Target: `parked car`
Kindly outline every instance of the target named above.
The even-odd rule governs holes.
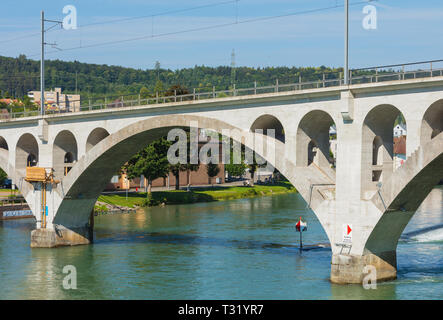
[[[5,179],[3,182],[3,188],[6,189],[11,189],[12,185],[12,180],[10,179]]]

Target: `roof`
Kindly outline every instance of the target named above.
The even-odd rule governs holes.
[[[394,137],[394,154],[406,154],[406,136],[401,136],[399,137]]]

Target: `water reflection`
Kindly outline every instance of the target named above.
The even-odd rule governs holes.
[[[329,242],[318,221],[297,193],[279,196],[219,202],[149,208],[142,212],[95,217],[95,241],[94,245],[51,249],[29,249],[30,231],[34,226],[33,220],[21,220],[0,222],[0,267],[1,299],[228,299],[403,299],[442,298],[443,286],[443,242],[423,242],[407,239],[398,245],[398,280],[379,284],[376,290],[365,290],[360,285],[341,286],[330,284],[329,279],[331,253],[327,246],[318,246]],[[435,189],[410,223],[421,228],[442,224],[442,209],[443,189]],[[77,267],[78,290],[65,290],[62,285],[65,275],[62,271],[67,264]],[[305,250],[300,253],[298,239],[293,227],[300,216],[309,223],[309,230],[304,236]],[[406,231],[416,230],[409,224]]]

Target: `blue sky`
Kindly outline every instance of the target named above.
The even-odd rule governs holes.
[[[0,21],[0,55],[15,57],[22,53],[33,59],[39,60],[40,44],[40,11],[44,10],[47,19],[62,20],[64,16],[62,10],[65,5],[74,5],[77,9],[79,29],[75,30],[58,29],[47,34],[47,42],[57,42],[57,47],[63,49],[145,36],[143,40],[123,42],[110,45],[62,51],[47,47],[47,59],[56,59],[148,69],[153,68],[156,60],[160,61],[162,67],[174,69],[199,65],[215,66],[230,65],[232,49],[236,49],[236,65],[257,67],[274,66],[343,66],[343,40],[344,20],[343,7],[310,13],[248,23],[241,23],[219,28],[174,34],[181,31],[253,19],[324,8],[342,4],[344,0],[250,0],[231,1],[227,0],[195,0],[191,1],[155,0],[2,0],[2,17]],[[443,4],[441,0],[414,1],[410,0],[381,0],[369,3],[377,7],[377,30],[365,30],[362,25],[364,4],[352,5],[350,11],[350,64],[352,68],[436,59],[443,59]],[[218,5],[176,13],[165,14],[151,18],[150,15],[212,4]],[[141,16],[149,17],[126,21],[92,25],[88,24]],[[350,0],[351,5],[362,0]],[[174,33],[166,36],[157,36],[166,33]]]

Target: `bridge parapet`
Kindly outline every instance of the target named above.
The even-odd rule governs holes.
[[[210,100],[236,100],[242,97],[259,97],[284,93],[319,93],[334,90],[339,92],[362,88],[366,86],[383,86],[408,82],[414,83],[424,80],[437,80],[443,77],[443,67],[435,67],[443,64],[443,60],[432,60],[420,62],[355,69],[350,71],[349,85],[345,85],[342,72],[328,72],[319,74],[319,80],[302,81],[302,75],[295,79],[276,79],[271,83],[259,84],[255,82],[240,84],[234,84],[232,88],[224,90],[216,89],[215,86],[192,89],[192,93],[185,89],[185,93],[179,94],[176,89],[172,96],[169,91],[156,92],[153,97],[142,98],[140,94],[136,95],[111,95],[93,99],[89,98],[71,102],[80,104],[79,110],[45,110],[46,115],[59,115],[94,111],[111,110],[141,106],[152,106],[162,104],[186,104]],[[0,114],[0,121],[8,121],[15,119],[33,117],[39,117],[40,110],[23,110],[25,111]]]

